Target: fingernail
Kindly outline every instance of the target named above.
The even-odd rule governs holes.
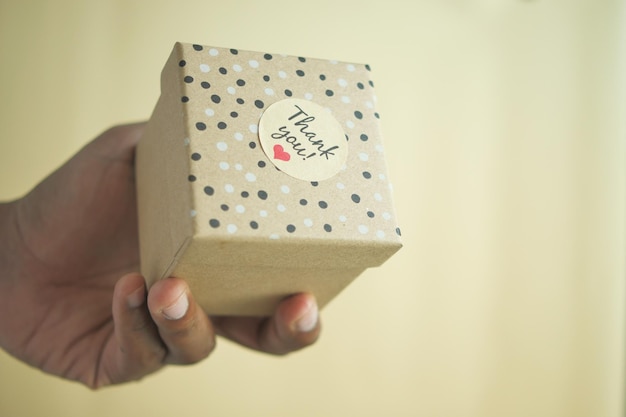
[[[184,316],[187,311],[189,306],[189,302],[186,294],[184,292],[176,301],[176,302],[162,310],[162,314],[168,319],[172,320],[176,320],[180,319]]]
[[[139,307],[144,303],[145,299],[145,288],[142,286],[127,296],[127,300],[126,298],[127,305],[130,309],[134,309]]]
[[[308,310],[298,319],[295,326],[297,331],[305,333],[312,331],[316,327],[318,320],[318,308],[315,302],[312,302]]]

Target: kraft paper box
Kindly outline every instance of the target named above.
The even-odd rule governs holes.
[[[136,155],[136,165],[141,257],[141,268],[149,283],[172,275],[187,280],[197,300],[210,315],[270,315],[278,302],[286,296],[302,291],[313,292],[322,307],[368,267],[379,266],[401,247],[400,234],[393,207],[381,140],[375,94],[367,65],[177,43],[161,74],[161,94]]]

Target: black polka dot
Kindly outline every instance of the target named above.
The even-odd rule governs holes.
[[[232,118],[236,118],[238,117],[238,113],[234,111],[230,113],[230,115]]]
[[[202,88],[206,89],[210,88],[210,83],[209,83],[205,81],[202,81],[204,82],[200,82],[202,83],[200,84]]]
[[[230,49],[230,53],[234,55],[237,55],[238,54],[238,50],[236,49]]]
[[[212,102],[217,103],[215,104],[219,104],[221,101],[221,100],[220,96],[216,95],[212,95],[211,98]]]
[[[201,131],[205,130],[206,128],[206,124],[201,122],[197,122],[199,123],[196,123],[196,128]]]
[[[255,221],[251,221],[250,223],[250,227],[255,230],[258,229],[259,226],[257,222]]]
[[[245,103],[245,101],[241,98],[237,98],[236,102],[241,105]]]
[[[304,71],[300,70],[297,70],[296,73],[298,76],[303,77],[305,75]]]
[[[256,142],[253,141],[249,143],[249,147],[252,149],[255,149],[257,145]]]
[[[245,85],[245,81],[242,79],[238,79],[236,82],[237,85],[239,86],[243,86]]]
[[[265,55],[264,53],[264,58],[267,60],[271,60],[273,58],[271,54],[267,53]]]
[[[241,197],[246,198],[250,197],[249,196],[249,193],[246,191],[242,191],[241,193]]]
[[[187,83],[192,83],[194,80],[195,79],[191,76],[185,76],[184,78],[184,82]]]
[[[204,187],[204,191],[207,195],[211,196],[213,195],[215,191],[214,191],[213,187],[209,186],[205,186],[207,187]]]
[[[223,204],[220,206],[221,210],[226,211],[230,210],[229,209],[229,206],[225,204]]]
[[[197,161],[201,159],[201,155],[198,153],[192,153],[191,158],[192,160]]]
[[[370,172],[366,171],[365,170],[362,174],[365,179],[371,179],[372,176]]]
[[[374,112],[374,116],[378,119],[380,119],[380,117],[379,113],[376,112],[375,114]]]
[[[335,94],[334,93],[332,90],[328,89],[327,91],[326,89],[326,95],[330,97],[331,97]]]
[[[186,65],[186,61],[185,60],[181,60],[180,62],[179,60],[179,65],[180,67],[184,67]]]
[[[262,190],[259,190],[257,194],[260,199],[265,200],[268,198],[268,195],[266,191]]]
[[[346,141],[349,141],[349,137],[346,133],[345,137]]]
[[[328,207],[328,203],[322,200],[323,201],[319,201],[318,204],[320,208],[325,209]]]
[[[354,203],[360,203],[360,196],[357,194],[352,194],[351,198]]]
[[[319,78],[323,81],[326,80],[326,76],[324,74],[320,74]]]
[[[226,75],[228,71],[227,70],[226,68],[222,67],[221,66],[218,70],[222,75]]]
[[[219,122],[217,125],[217,127],[222,130],[223,130],[227,128],[227,124],[224,122]]]
[[[318,185],[318,182],[317,181],[313,181],[312,183],[311,181],[311,185],[315,187],[319,186]]]
[[[257,166],[260,168],[264,168],[266,166],[266,162],[262,160],[260,160],[259,162],[258,160]]]
[[[327,232],[331,232],[332,230],[332,226],[329,224],[324,224],[324,226],[323,226],[325,231]]]
[[[371,68],[369,64],[366,64],[364,65],[367,71],[371,71]]]
[[[203,46],[197,44],[193,44],[193,49],[197,51],[201,51],[203,50]]]
[[[360,81],[358,84],[357,82],[357,87],[362,90],[363,88],[364,90],[364,86]]]
[[[193,175],[189,175],[188,177],[188,181],[192,182],[196,181],[196,177]]]
[[[186,103],[189,101],[189,97],[185,96],[182,96],[181,98],[181,102]]]
[[[368,140],[368,136],[365,134],[361,134],[360,137],[361,141],[365,141],[364,142]]]
[[[264,105],[263,101],[259,100],[255,100],[255,102],[254,103],[257,108],[261,109],[265,106]]]
[[[292,92],[292,91],[288,89],[287,88],[284,92],[285,95],[289,97],[291,97],[293,93]]]
[[[395,230],[397,235],[400,236],[401,236],[401,232],[400,228],[396,228]]]
[[[289,224],[286,228],[287,232],[291,233],[295,232],[296,228],[293,224]]]
[[[308,202],[306,199],[300,199],[300,202],[299,200],[300,205],[305,206],[309,203]]]
[[[368,83],[371,87],[374,87],[374,85],[373,81],[370,80]]]
[[[220,224],[219,220],[215,219],[210,219],[209,221],[209,225],[214,228],[218,228],[220,225]]]
[[[306,63],[306,58],[302,57],[298,57],[298,59],[299,61],[304,63],[305,61]]]
[[[370,218],[374,218],[375,216],[374,212],[370,211],[369,212],[368,210],[367,215]]]
[[[355,111],[354,114],[357,119],[361,119],[363,118],[363,114],[359,111]]]
[[[265,82],[269,82],[270,81],[270,77],[269,75],[265,75],[264,74],[263,79]]]

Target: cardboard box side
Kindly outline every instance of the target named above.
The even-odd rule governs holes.
[[[188,151],[185,147],[184,139],[186,135],[184,123],[185,118],[181,103],[181,88],[177,74],[180,58],[180,48],[178,44],[174,49],[162,72],[161,81],[161,95],[143,137],[138,145],[136,155],[137,195],[138,200],[141,270],[149,283],[169,275],[181,252],[193,233],[193,228],[189,212],[191,205],[191,197],[186,175],[188,168]]]

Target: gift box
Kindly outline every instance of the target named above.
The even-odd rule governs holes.
[[[172,276],[185,278],[201,306],[211,315],[269,315],[282,298],[298,292],[312,292],[321,308],[367,268],[378,266],[401,248],[400,233],[394,211],[381,138],[374,88],[367,65],[268,53],[177,43],[161,74],[161,94],[136,153],[136,171],[141,261],[141,270],[149,283]]]

